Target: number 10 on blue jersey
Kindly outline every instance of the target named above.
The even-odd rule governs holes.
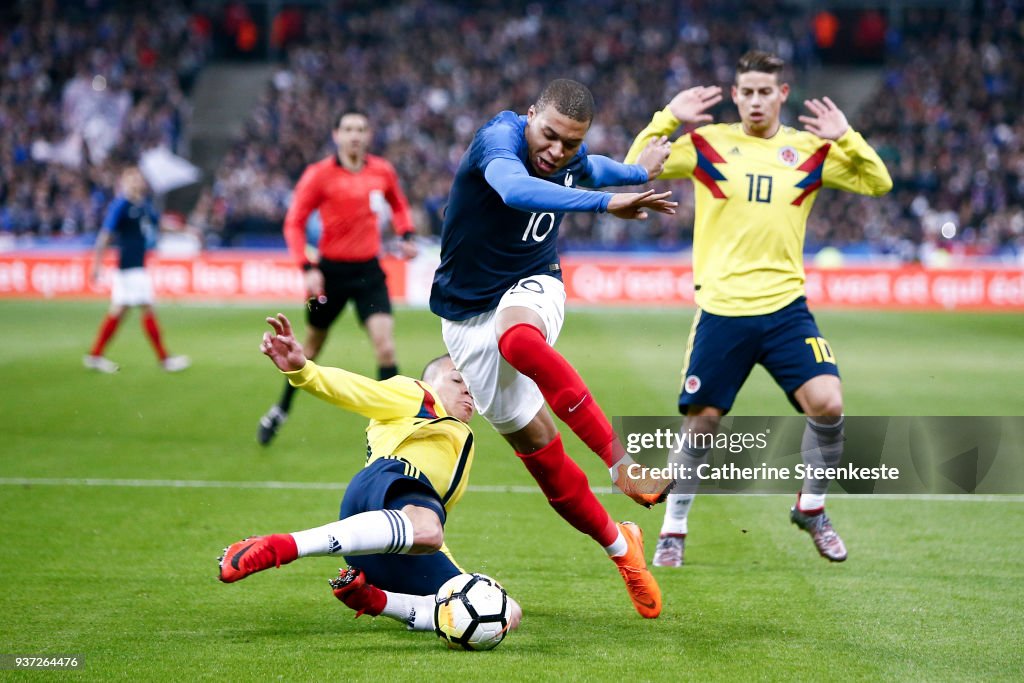
[[[541,242],[550,234],[554,227],[555,223],[555,214],[551,212],[538,213],[534,212],[530,216],[525,230],[522,237],[522,241],[526,242],[532,236],[533,241],[537,242]]]

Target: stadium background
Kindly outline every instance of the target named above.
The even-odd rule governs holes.
[[[501,108],[524,110],[547,79],[570,75],[592,86],[599,106],[590,148],[621,159],[635,131],[680,88],[699,83],[728,84],[737,55],[751,46],[777,50],[792,63],[791,123],[804,96],[830,94],[886,160],[896,185],[883,200],[823,192],[812,215],[807,244],[810,300],[842,363],[850,413],[1024,415],[1020,345],[1024,332],[1024,122],[1024,9],[1019,2],[643,2],[163,3],[84,1],[7,3],[0,13],[0,309],[10,325],[0,355],[6,385],[0,467],[0,515],[7,529],[0,651],[24,654],[84,653],[90,678],[280,676],[287,679],[452,677],[483,680],[511,670],[524,677],[664,679],[687,673],[715,678],[1017,678],[1024,667],[1020,634],[1010,626],[1024,607],[1019,556],[1024,518],[1020,497],[890,500],[837,497],[830,506],[853,554],[845,567],[822,566],[784,519],[789,502],[773,497],[717,497],[699,500],[686,569],[658,574],[667,595],[666,614],[653,624],[635,619],[607,562],[555,518],[507,450],[479,418],[480,455],[470,492],[448,531],[462,564],[498,576],[525,605],[526,626],[492,655],[455,661],[434,642],[333,609],[322,584],[334,567],[312,561],[226,588],[214,580],[213,560],[221,546],[243,534],[302,528],[331,519],[342,483],[361,465],[361,421],[307,399],[269,452],[252,443],[255,423],[280,382],[255,349],[263,315],[281,309],[298,317],[299,276],[284,256],[279,224],[302,166],[329,152],[328,120],[343,103],[366,109],[375,125],[374,150],[396,163],[428,254],[414,263],[387,262],[398,299],[397,340],[402,366],[416,369],[440,347],[437,322],[421,308],[451,171],[476,127]],[[636,224],[600,217],[571,217],[562,233],[573,310],[559,347],[579,368],[611,414],[670,414],[692,302],[687,269],[693,195],[687,183],[664,183],[682,199],[682,217]],[[139,335],[123,329],[110,350],[124,368],[116,377],[87,376],[78,365],[101,314],[107,290],[87,283],[88,254],[119,167],[145,155],[160,181],[198,179],[159,196],[172,225],[154,262],[167,338],[196,365],[180,378],[161,375]],[[323,359],[370,374],[372,354],[359,330],[343,319]],[[759,370],[737,403],[738,413],[789,414],[786,401]],[[612,514],[636,518],[652,538],[661,519],[607,494]],[[606,476],[582,448],[573,451],[599,488]],[[715,119],[733,120],[730,106],[721,105]]]
[[[164,296],[294,296],[299,280],[268,267],[261,276],[247,261],[281,253],[280,225],[303,166],[330,152],[330,115],[346,106],[365,110],[376,128],[373,148],[396,164],[425,242],[436,240],[451,175],[474,130],[496,110],[526,108],[547,79],[559,76],[578,77],[594,89],[600,111],[588,140],[593,151],[621,159],[636,131],[679,89],[697,83],[729,83],[736,55],[751,46],[774,50],[789,60],[794,90],[784,118],[793,123],[805,96],[830,93],[887,161],[895,189],[881,200],[823,191],[809,223],[806,249],[810,262],[830,269],[842,264],[864,267],[845,278],[832,272],[811,301],[841,305],[1024,308],[1024,281],[1020,278],[1024,224],[1021,34],[1018,5],[998,2],[897,3],[882,9],[846,3],[775,2],[747,3],[571,3],[348,2],[336,3],[169,3],[156,10],[133,3],[88,1],[15,4],[7,8],[0,157],[6,159],[0,183],[0,295],[91,295],[84,269],[64,260],[37,265],[32,257],[74,253],[91,242],[110,196],[116,167],[143,158],[151,178],[170,191],[159,195],[174,228],[161,253],[215,265],[168,273]],[[578,287],[583,301],[690,303],[685,265],[692,224],[692,186],[665,182],[682,202],[681,220],[661,216],[633,224],[604,215],[570,215],[559,239],[571,262],[593,263],[593,253],[609,255],[626,270],[588,269]],[[392,287],[399,298],[421,303],[437,254],[428,249],[424,261]],[[939,277],[926,270],[909,283],[891,270],[909,264],[948,269]],[[257,248],[232,273],[214,264],[235,261],[230,248]],[[654,287],[626,254],[659,265]],[[715,110],[716,120],[736,119],[728,101]],[[993,267],[1001,274],[969,275]]]

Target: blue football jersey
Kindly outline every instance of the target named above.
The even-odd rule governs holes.
[[[155,245],[159,222],[159,215],[148,201],[138,204],[133,204],[124,197],[118,195],[111,204],[104,219],[101,230],[112,233],[116,236],[120,252],[119,269],[143,267],[146,251]]]
[[[532,275],[545,274],[561,278],[557,243],[558,231],[566,208],[599,212],[607,205],[608,193],[576,191],[577,197],[552,210],[525,211],[509,207],[484,176],[487,165],[496,158],[518,160],[532,177],[573,189],[589,172],[585,142],[567,166],[551,176],[538,176],[529,162],[525,135],[526,117],[506,110],[479,129],[461,161],[453,182],[442,228],[441,262],[435,274],[430,299],[430,308],[436,315],[449,320],[464,320],[494,308],[506,290],[519,280]]]

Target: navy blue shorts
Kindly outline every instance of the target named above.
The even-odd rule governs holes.
[[[801,410],[794,396],[795,391],[808,380],[820,375],[840,376],[835,357],[828,343],[822,336],[803,296],[774,313],[756,316],[720,316],[698,310],[687,351],[687,362],[679,399],[679,411],[685,414],[689,405],[710,406],[729,412],[739,391],[755,364],[763,365],[786,394],[793,406]]]
[[[409,504],[426,507],[435,511],[444,525],[446,518],[445,510],[437,494],[422,474],[417,472],[404,460],[378,459],[354,476],[347,488],[341,504],[339,519],[344,519],[363,512],[391,509],[397,510]],[[347,563],[363,570],[370,583],[386,591],[419,595],[434,594],[447,579],[462,573],[443,552],[426,555],[382,554],[370,555],[345,556]]]

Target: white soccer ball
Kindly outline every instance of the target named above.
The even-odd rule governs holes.
[[[504,638],[509,628],[512,611],[512,603],[506,592],[496,580],[482,574],[474,573],[455,576],[444,583],[436,594],[434,613],[435,632],[451,649],[486,650],[496,647]]]

